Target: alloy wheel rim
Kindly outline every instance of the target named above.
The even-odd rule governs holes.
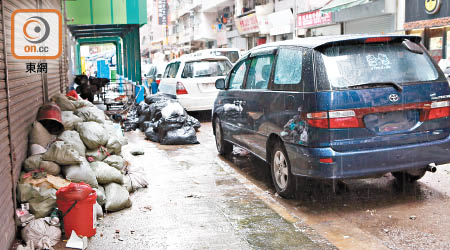
[[[274,175],[276,183],[280,189],[284,190],[287,186],[288,180],[288,169],[286,157],[284,156],[283,152],[277,150],[274,156],[274,165],[273,167]]]

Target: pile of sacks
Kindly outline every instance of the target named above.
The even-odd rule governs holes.
[[[133,130],[139,127],[140,130],[145,131],[146,138],[154,142],[158,142],[164,145],[172,145],[195,144],[199,143],[197,139],[196,134],[201,125],[197,119],[187,114],[186,112],[179,102],[167,95],[161,94],[157,94],[145,98],[145,102],[141,102],[135,109],[130,111],[128,116],[128,120],[123,123],[126,130]]]
[[[23,203],[29,203],[30,211],[37,218],[47,217],[56,207],[56,190],[73,182],[78,183],[83,182],[88,184],[97,192],[97,202],[96,207],[98,215],[103,215],[103,210],[114,212],[132,206],[129,194],[138,188],[147,186],[144,175],[140,170],[128,165],[121,155],[122,147],[128,143],[119,125],[114,123],[100,110],[91,103],[87,101],[69,98],[61,94],[56,94],[51,100],[61,108],[61,115],[64,131],[57,134],[48,133],[53,129],[43,126],[47,123],[35,121],[32,126],[29,136],[29,157],[23,162],[23,170],[18,187],[18,202]]]

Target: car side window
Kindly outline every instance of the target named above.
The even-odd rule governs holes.
[[[165,69],[164,73],[163,74],[163,78],[169,78],[169,72],[172,64],[168,64]]]
[[[247,89],[267,89],[268,84],[273,63],[274,55],[262,55],[264,56],[259,56],[252,59],[245,87]]]
[[[168,78],[175,78],[177,74],[178,70],[180,66],[180,62],[176,62],[172,64],[171,65],[171,66],[168,73]]]
[[[241,89],[242,84],[243,84],[247,67],[249,61],[248,59],[246,60],[241,62],[233,68],[231,74],[230,73],[229,89]]]
[[[302,78],[302,68],[303,54],[303,50],[298,49],[286,48],[280,48],[278,53],[276,65],[274,75],[274,81],[273,81],[275,85],[292,85],[299,84]]]

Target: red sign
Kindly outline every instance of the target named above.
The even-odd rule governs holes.
[[[259,28],[257,16],[254,14],[249,14],[249,15],[239,18],[236,19],[236,26],[240,35],[244,34],[253,33],[259,32]]]
[[[332,23],[332,14],[331,12],[325,13],[321,13],[319,9],[315,11],[306,13],[302,13],[297,15],[297,27],[302,28],[321,25],[330,24]]]

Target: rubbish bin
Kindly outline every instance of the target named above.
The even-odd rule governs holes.
[[[96,202],[97,194],[88,184],[82,183],[72,183],[67,186],[59,189],[56,193],[57,199],[56,201],[58,208],[62,213],[63,217],[62,222],[64,226],[65,235],[68,240],[70,236],[73,229],[78,236],[93,237],[96,233],[96,213],[94,209],[94,206]]]

